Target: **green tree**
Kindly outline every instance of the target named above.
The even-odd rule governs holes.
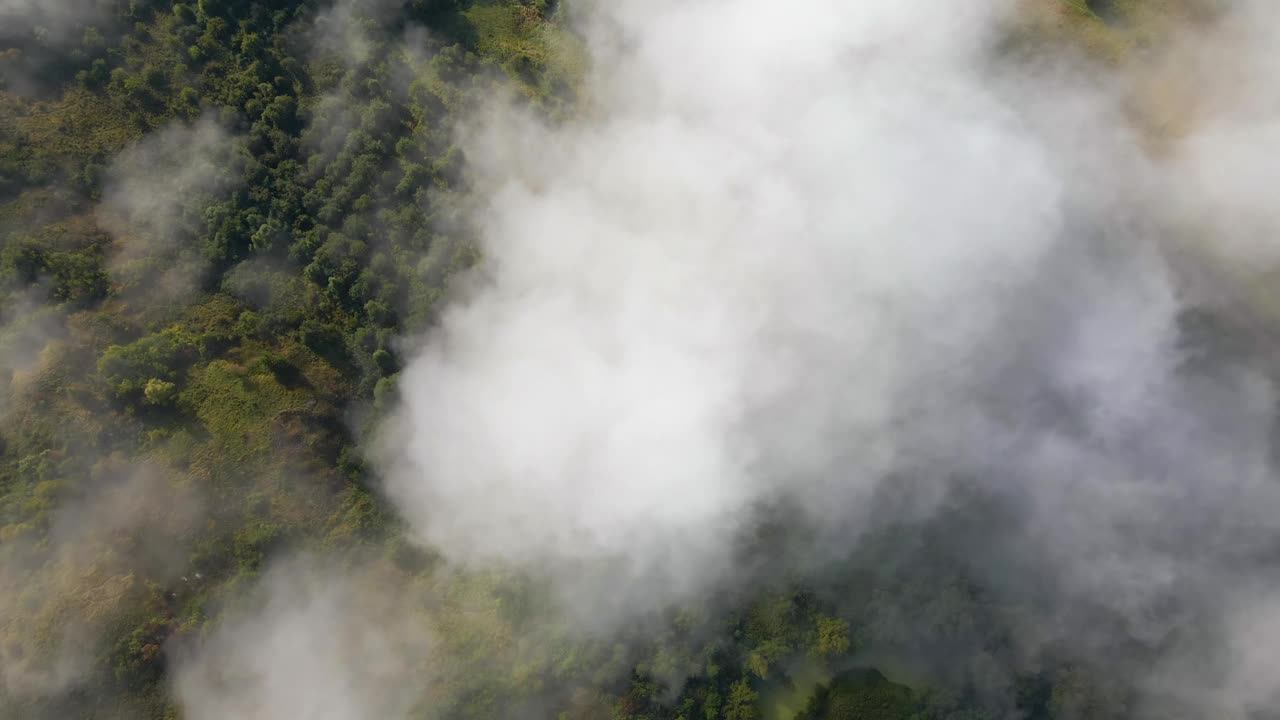
[[[744,677],[736,682],[731,686],[728,698],[724,708],[724,720],[758,720],[760,716],[758,707],[759,693],[752,688],[748,679]]]
[[[813,654],[821,658],[840,655],[848,651],[850,647],[849,630],[849,625],[847,621],[833,618],[820,617],[817,622],[816,640],[813,649]]]
[[[157,378],[153,378],[147,381],[144,390],[144,397],[147,404],[155,406],[166,406],[171,404],[175,398],[177,393],[175,384],[171,382],[165,381]]]
[[[198,355],[197,347],[192,337],[178,328],[170,328],[160,332],[147,336],[127,345],[115,345],[108,348],[103,354],[98,363],[99,372],[113,393],[119,398],[126,399],[144,393],[147,385],[153,381],[176,382],[178,376]]]

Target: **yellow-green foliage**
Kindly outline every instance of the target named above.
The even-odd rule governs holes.
[[[526,72],[535,67],[542,70],[540,91],[544,92],[577,87],[585,74],[587,62],[586,51],[578,37],[566,29],[558,22],[546,19],[537,7],[519,4],[496,3],[474,5],[465,13],[477,32],[477,48],[481,55],[493,58],[517,76],[527,80]]]
[[[467,10],[467,16],[475,28],[478,37],[477,48],[482,54],[504,62],[523,57],[545,62],[549,53],[543,34],[545,22],[536,10],[527,6],[500,4],[477,4]]]
[[[141,135],[140,129],[130,121],[127,113],[110,98],[78,88],[70,88],[62,98],[52,102],[39,102],[27,105],[12,97],[0,99],[0,108],[10,107],[0,110],[0,119],[7,114],[30,142],[46,153],[80,156],[111,156]]]
[[[1136,51],[1148,48],[1166,38],[1175,27],[1190,20],[1205,3],[1201,0],[1108,0],[1103,16],[1094,11],[1086,0],[1021,0],[1018,27],[1014,30],[1015,43],[1024,42],[1037,47],[1052,46],[1079,48],[1091,59],[1113,65],[1124,62]]]
[[[817,621],[817,638],[812,652],[819,657],[828,657],[840,655],[850,650],[849,625],[847,621],[834,618],[820,617]]]
[[[190,387],[184,394],[184,401],[192,406],[198,419],[213,436],[220,451],[227,454],[223,462],[244,461],[271,450],[278,426],[273,423],[287,411],[303,412],[307,408],[310,396],[305,390],[285,388],[270,372],[253,372],[224,360],[216,360],[192,372]]]

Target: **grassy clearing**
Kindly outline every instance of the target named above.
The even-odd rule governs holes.
[[[588,61],[586,50],[579,38],[562,26],[556,18],[547,18],[532,6],[500,4],[477,4],[467,10],[466,15],[476,33],[477,50],[482,56],[493,58],[514,76],[524,81],[529,95],[534,98],[575,91],[585,75]]]
[[[116,153],[141,135],[141,131],[124,110],[108,97],[73,87],[58,102],[36,103],[28,107],[17,121],[31,143],[38,146],[46,153],[82,157],[105,157]]]
[[[305,391],[287,389],[269,372],[252,371],[224,360],[216,360],[192,373],[191,386],[183,398],[194,407],[196,416],[212,435],[225,456],[225,460],[243,462],[266,453],[273,447],[274,428],[272,422],[287,412],[305,412],[311,395]]]

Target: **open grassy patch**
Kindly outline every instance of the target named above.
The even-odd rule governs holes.
[[[27,108],[18,122],[32,143],[37,144],[44,152],[85,157],[94,156],[102,157],[114,154],[141,135],[140,130],[124,110],[108,97],[73,87],[57,102],[37,103]]]
[[[190,386],[184,394],[184,401],[191,405],[196,416],[214,438],[220,452],[225,454],[223,462],[231,459],[245,461],[268,452],[273,446],[273,422],[289,411],[304,412],[311,398],[306,391],[286,389],[270,372],[253,372],[224,360],[215,360],[192,372]]]
[[[585,74],[588,61],[586,51],[579,39],[555,19],[546,17],[535,6],[516,4],[477,4],[466,11],[466,16],[474,27],[477,39],[477,49],[482,56],[493,58],[513,75],[524,81],[532,96],[570,92],[578,86]]]

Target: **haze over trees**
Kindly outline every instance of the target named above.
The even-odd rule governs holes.
[[[1280,10],[1261,0],[977,0],[574,2],[567,0],[0,0],[0,717],[25,718],[876,720],[1270,719],[1280,698],[1272,648],[1280,636],[1280,498],[1275,433],[1277,175],[1275,32]]]

